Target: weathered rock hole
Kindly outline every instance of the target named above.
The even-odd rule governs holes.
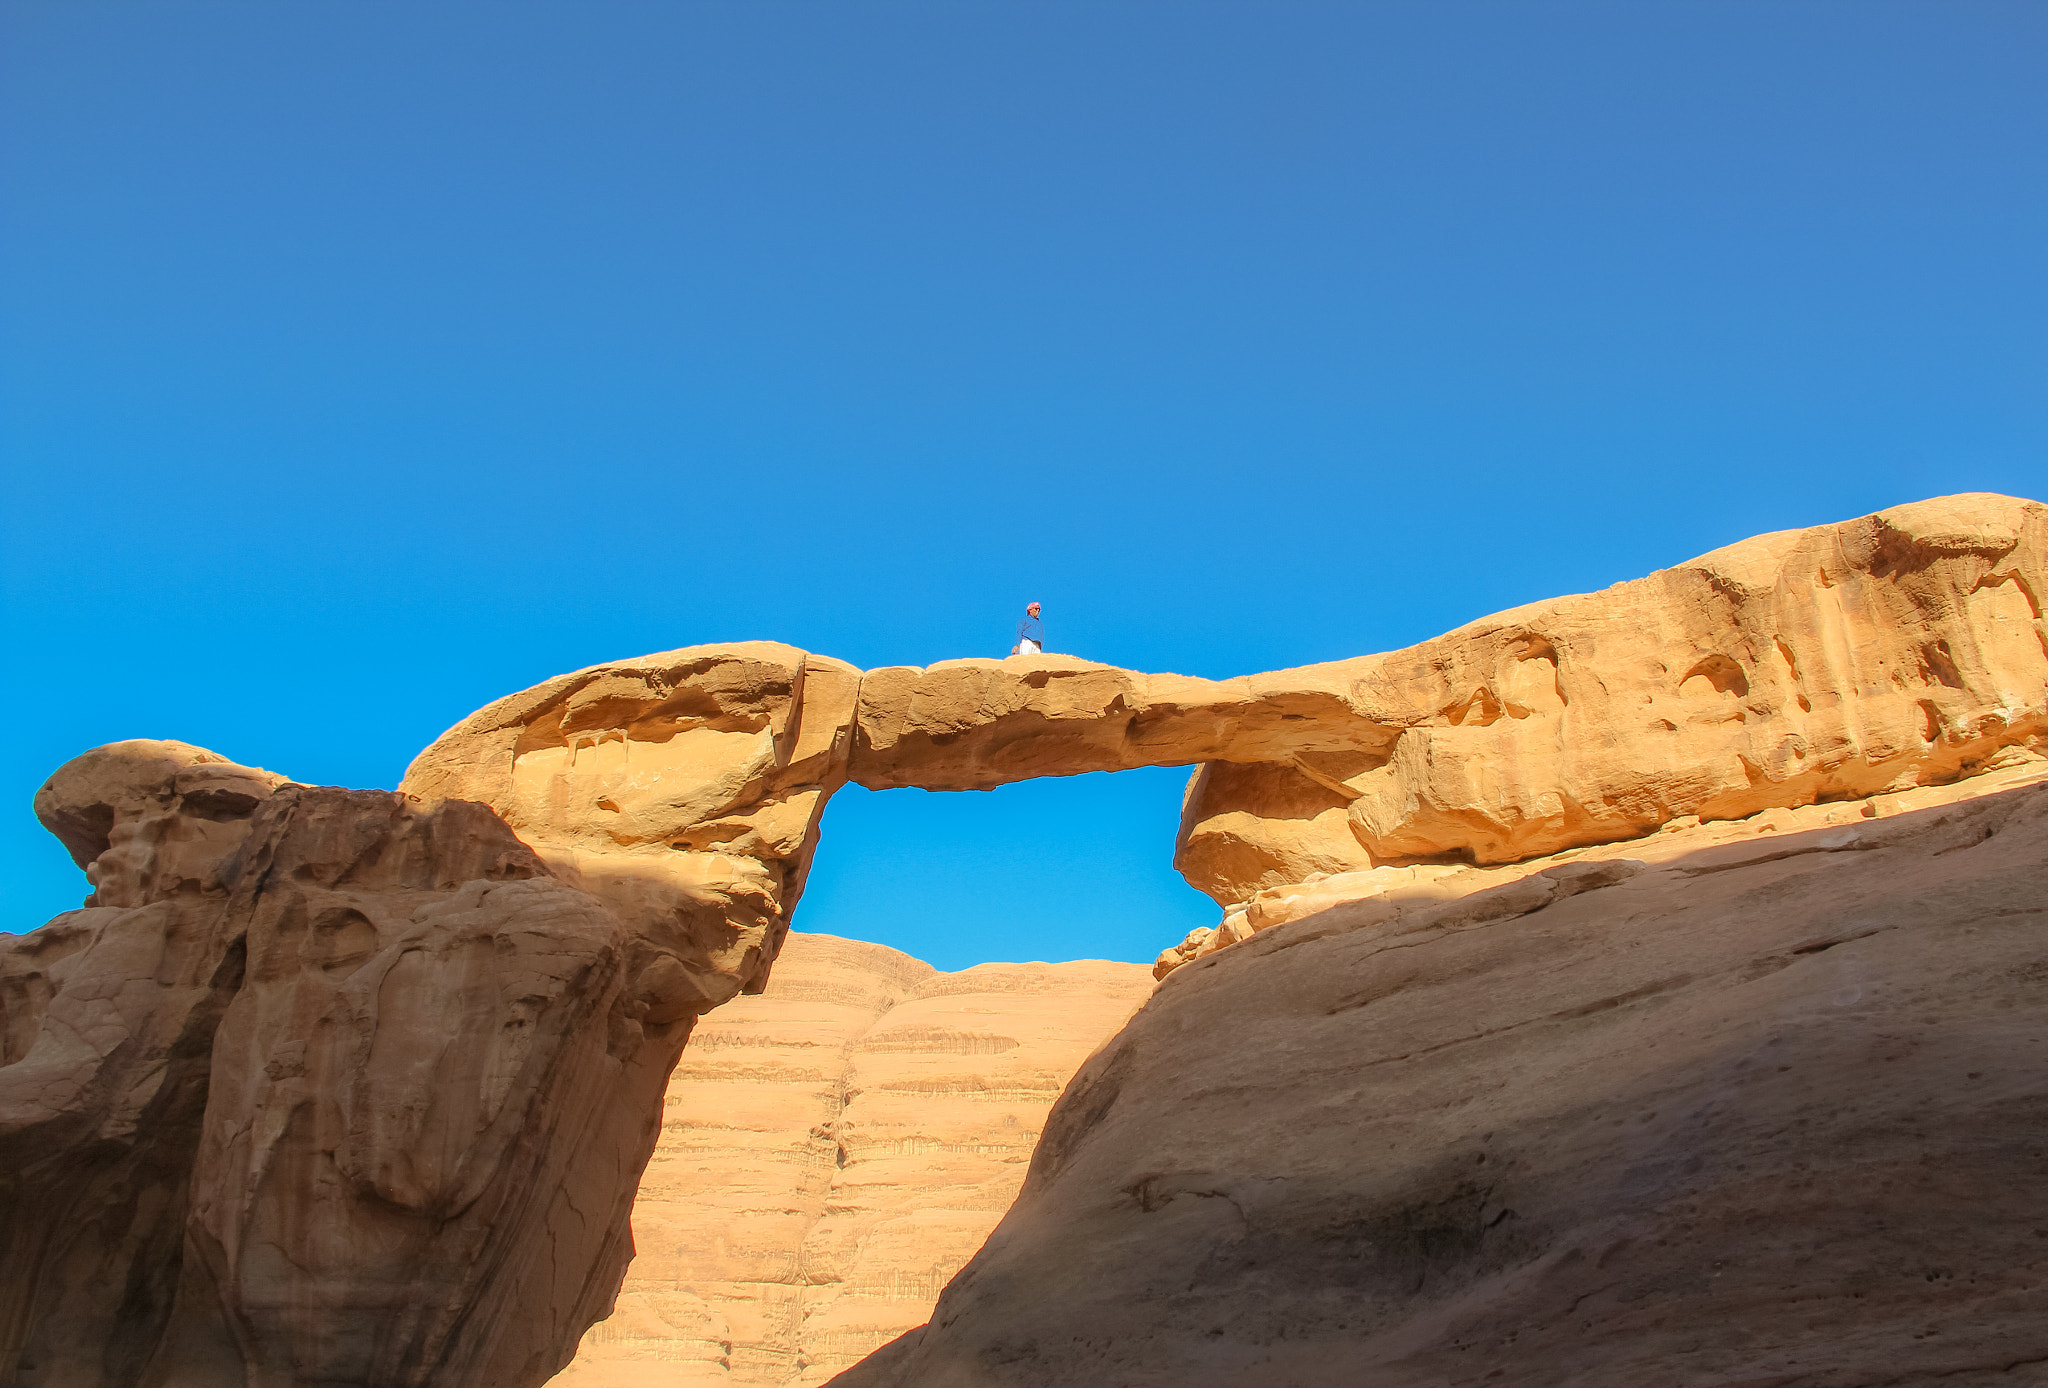
[[[1716,692],[1745,698],[1749,692],[1749,681],[1741,666],[1730,657],[1720,654],[1711,654],[1696,662],[1678,682],[1681,695],[1704,694],[1704,690],[1688,687],[1690,681],[1701,678]]]

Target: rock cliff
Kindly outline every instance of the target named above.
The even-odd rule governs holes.
[[[97,1388],[101,1385],[538,1384],[560,1366],[581,1329],[605,1311],[631,1252],[625,1217],[655,1133],[662,1086],[695,1014],[602,902],[559,880],[482,805],[295,785],[180,743],[134,742],[105,747],[66,764],[37,796],[37,812],[86,868],[95,890],[84,908],[0,945],[5,1051],[0,1056],[0,1218],[9,1251],[0,1304],[6,1382],[26,1388]]]
[[[881,945],[792,932],[765,995],[734,1000],[703,1019],[669,1085],[662,1132],[632,1215],[637,1254],[611,1317],[594,1328],[556,1384],[569,1388],[817,1384],[927,1318],[940,1289],[981,1244],[1013,1199],[1047,1111],[1078,1065],[1119,1027],[1154,987],[1142,966],[1101,962],[987,965],[948,975]]]
[[[2017,756],[1974,782],[1687,828],[1457,879],[1419,876],[1352,901],[1328,878],[1267,929],[1173,972],[1125,1030],[1081,1070],[1052,1114],[1018,1203],[940,1299],[931,1322],[834,1380],[834,1388],[1054,1388],[1058,1385],[1439,1388],[1640,1388],[1643,1384],[2004,1387],[2048,1378],[2048,1099],[2039,1064],[2048,1044],[2048,789],[2039,757]]]
[[[1060,1382],[1058,1357],[1150,1381],[1099,1345],[1122,1306],[1134,1344],[1187,1332],[1210,1348],[1177,1364],[1193,1379],[1231,1364],[1317,1383],[1319,1344],[1450,1373],[1438,1330],[1477,1346],[1486,1327],[1609,1287],[1548,1269],[1621,1266],[1612,1295],[1719,1317],[1734,1303],[1692,1301],[1672,1250],[1688,1240],[1757,1270],[1721,1283],[1765,1298],[1797,1257],[1831,1278],[1836,1258],[1911,1259],[1828,1201],[1862,1180],[1867,1218],[1941,1253],[1929,1286],[1964,1277],[1927,1210],[1976,1239],[1970,1202],[2017,1219],[2034,1169],[2002,1116],[2034,1122],[2028,1095],[1991,1059],[1957,1083],[1933,1058],[2023,1045],[2040,1012],[2025,990],[2032,793],[1984,791],[2028,769],[2048,727],[2047,508],[1976,494],[1744,542],[1630,584],[1501,613],[1406,651],[1223,681],[1139,673],[1057,656],[866,671],[772,642],[688,648],[563,675],[479,710],[420,753],[398,794],[300,786],[178,743],[116,743],[61,767],[36,805],[95,885],[86,906],[0,948],[0,1211],[11,1255],[0,1283],[0,1362],[20,1385],[536,1385],[612,1302],[632,1249],[626,1210],[657,1136],[669,1071],[700,1014],[766,986],[838,786],[982,788],[1029,776],[1190,763],[1176,864],[1226,912],[1158,961],[1168,987],[1066,1101],[1017,1213],[941,1304],[934,1330],[888,1353],[928,1382]],[[918,1168],[953,1203],[925,1209],[888,1163],[927,1159],[918,1113],[965,1074],[1016,1105],[1051,1082],[992,1078],[1066,1042],[1007,1020],[1018,1053],[979,1052],[980,1024],[903,981],[883,1024],[931,1014],[899,1047],[847,1026],[848,1079],[879,1075],[833,1120],[826,1214],[745,1228],[765,1268],[799,1225],[802,1298],[677,1314],[681,1337],[771,1365],[830,1365],[902,1321],[995,1207],[1000,1183],[962,1149]],[[1759,1340],[1839,1365],[1891,1341],[1859,1329],[1826,1349],[1757,1312]],[[1461,1151],[1490,1132],[1520,1152],[1470,1188],[1432,1174]],[[1950,1193],[1914,1210],[1893,1153],[1926,1150]],[[1330,1331],[1317,1291],[1297,1322],[1268,1314],[1312,1285],[1365,1298]],[[1872,980],[1868,1004],[1830,1013],[1819,984],[1852,963]],[[1025,1321],[1012,1293],[1051,1309],[1085,1286],[1101,1314]],[[1694,1185],[1637,1162],[1691,1143],[1702,1153]],[[1760,1076],[1769,1036],[1823,1092]],[[1070,1262],[1049,1258],[1048,1218],[1091,1241]],[[1603,1357],[1694,1352],[1615,1332]],[[2026,1338],[1955,1288],[1994,1346]],[[1803,1253],[1748,1243],[1732,1227],[1794,1230]],[[2027,1288],[1989,1270],[1967,1285],[2023,1305]],[[1775,1381],[1710,1355],[1700,1381]],[[1862,1325],[1826,1293],[1813,1315]],[[1163,1155],[1130,1167],[1156,1121]]]

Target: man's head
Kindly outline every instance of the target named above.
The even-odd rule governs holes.
[[[1040,616],[1040,603],[1036,601],[1032,601],[1027,604],[1026,610],[1028,615],[1035,618]]]

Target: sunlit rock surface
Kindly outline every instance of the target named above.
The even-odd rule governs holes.
[[[1353,706],[1390,738],[1282,761],[1224,757],[1198,774],[1189,791],[1177,864],[1192,882],[1227,904],[1311,875],[1438,859],[1494,864],[1639,836],[1685,815],[1717,819],[1952,780],[2048,730],[2048,638],[2039,603],[2048,586],[2048,511],[2037,503],[1988,494],[1918,502],[1845,523],[1757,537],[1630,583],[1499,613],[1409,649],[1265,678],[1341,677]]]
[[[792,933],[765,994],[728,1003],[701,1022],[669,1086],[660,1140],[632,1215],[637,1255],[611,1318],[594,1327],[557,1384],[585,1388],[818,1383],[926,1318],[942,1286],[975,1251],[1014,1198],[1046,1112],[1076,1067],[1120,1026],[1154,986],[1144,967],[1119,963],[987,964],[949,975],[881,945]]]
[[[1055,1180],[1095,1110],[1075,1105],[1016,1227],[1058,1210],[1084,1254],[1040,1287],[1046,1243],[1005,1235],[965,1277],[914,1348],[923,1375],[1032,1364],[1039,1333],[972,1289],[1012,1285],[1049,1308],[1104,1268],[1102,1316],[1126,1299],[1131,1333],[1218,1338],[1200,1364],[1272,1365],[1294,1325],[1210,1316],[1209,1294],[1273,1305],[1258,1277],[1359,1279],[1382,1310],[1339,1327],[1452,1372],[1417,1325],[1490,1327],[1522,1314],[1507,1290],[1456,1283],[1507,1312],[1416,1309],[1467,1196],[1415,1174],[1471,1134],[1433,1108],[1488,1094],[1469,1121],[1517,1138],[1530,1171],[1576,1171],[1586,1193],[1538,1177],[1484,1228],[1552,1229],[1559,1259],[1600,1261],[1576,1229],[1631,1210],[1614,1250],[1696,1243],[1748,1259],[1764,1298],[1790,1296],[1780,1255],[1678,1218],[1614,1141],[1694,1112],[1705,1204],[1797,1240],[1824,1279],[1833,1247],[1902,1268],[1900,1245],[1846,1228],[1830,1198],[1860,1189],[1878,1221],[1943,1254],[1926,1272],[1938,1287],[1977,1240],[1977,1209],[2028,1229],[2039,1173],[2007,1122],[2036,1122],[2028,1092],[1904,1064],[1896,1036],[2022,1057],[2038,1013],[2024,925],[2040,887],[2007,852],[2032,842],[2031,800],[1997,778],[2028,775],[2048,718],[2042,506],[1973,494],[1748,541],[1626,585],[1501,613],[1406,651],[1222,681],[1136,673],[1059,656],[868,671],[770,642],[699,647],[591,667],[495,702],[436,739],[394,793],[302,787],[178,743],[115,743],[66,764],[36,806],[95,884],[88,906],[0,945],[1,1366],[20,1385],[519,1385],[546,1380],[611,1304],[629,1257],[626,1211],[658,1132],[669,1069],[700,1013],[768,985],[833,792],[843,784],[975,789],[1031,776],[1193,763],[1176,864],[1226,912],[1157,962],[1172,999],[1201,995],[1204,1011],[1149,1010],[1118,1051],[1159,1095],[1161,1156],[1116,1190],[1161,1221],[1125,1227],[1087,1212],[1144,1137],[1129,1128],[1078,1187]],[[737,1212],[732,1278],[764,1291],[659,1310],[670,1359],[823,1372],[910,1319],[999,1206],[1009,1135],[951,1136],[1051,1099],[1060,1065],[1030,1059],[1083,1040],[914,988],[845,1042],[847,1106],[784,1165],[829,1142],[822,1213],[797,1194]],[[1779,1020],[1799,1044],[1809,1125],[1709,1121],[1743,1045]],[[1758,1311],[1752,1323],[1847,1384],[1898,1346],[1823,1296],[1841,1336],[1802,1340]],[[1158,1228],[1230,1208],[1247,1231],[1274,1200],[1273,1238],[1215,1276]],[[1869,961],[1865,1011],[1825,1012],[1813,962]],[[1685,1300],[1682,1273],[1651,1260],[1637,1300],[1726,1320],[1747,1306]],[[1517,1267],[1540,1311],[1557,1282],[1479,1234],[1455,1279]],[[2030,1291],[2028,1247],[1983,1234],[2009,1272],[1967,1283],[1998,1297]],[[1145,1268],[1191,1274],[1188,1308],[1147,1321]],[[1343,1140],[1362,1184],[1317,1206],[1318,1172]],[[1949,792],[1978,804],[1968,843],[1924,819]],[[1999,1302],[1973,1308],[1993,1353],[2024,1349]],[[1216,1186],[1206,1181],[1190,1122],[1213,1111]],[[1734,1195],[1733,1169],[1771,1173],[1785,1199]],[[1850,835],[1742,859],[1755,836]],[[1663,853],[1734,850],[1711,871],[1661,866]],[[1935,1152],[1915,1186],[1883,1152]],[[1781,1370],[1757,1360],[1708,1368],[1762,1383]],[[611,1344],[649,1345],[629,1302]],[[1382,996],[1431,998],[1428,1019],[1377,1005]],[[799,1226],[797,1272],[773,1249]],[[1835,938],[1852,908],[1876,933]],[[1510,1033],[1527,1054],[1467,1046]],[[1990,1370],[1959,1358],[1944,1383]],[[1096,1336],[1080,1310],[1058,1333]]]
[[[405,789],[488,802],[550,862],[580,867],[592,891],[637,903],[699,952],[679,966],[709,1000],[757,980],[803,885],[825,799],[849,779],[872,788],[980,789],[1035,776],[1193,763],[1175,866],[1224,906],[1308,876],[1435,860],[1497,864],[1645,834],[1686,815],[1718,819],[1953,780],[2048,729],[2048,638],[2039,603],[2048,586],[2048,510],[2032,501],[1974,493],[1905,505],[1853,521],[1756,537],[1627,584],[1502,612],[1403,651],[1225,680],[1132,672],[1059,655],[868,670],[769,643],[698,647],[599,666],[503,699],[448,732],[414,762]]]
[[[693,991],[705,1008],[762,985],[803,886],[826,797],[843,784],[859,670],[770,641],[692,648],[612,663],[561,676],[495,702],[457,724],[415,759],[400,789],[423,798],[458,798],[486,803],[563,878],[605,900],[650,948],[662,952],[673,986]]]

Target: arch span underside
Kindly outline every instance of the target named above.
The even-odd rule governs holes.
[[[568,673],[488,706],[440,737],[407,771],[405,792],[487,803],[552,866],[633,914],[647,943],[702,1007],[761,984],[804,885],[825,802],[842,784],[970,791],[1028,778],[1190,764],[1174,866],[1222,906],[1309,877],[1427,861],[1500,863],[1643,835],[1681,817],[1726,818],[1954,778],[2048,729],[2048,632],[2040,618],[2048,512],[2035,502],[1982,494],[1925,501],[1841,524],[1760,536],[1633,582],[1504,612],[1403,651],[1226,680],[1143,673],[1056,655],[869,670],[771,641],[691,647]]]

